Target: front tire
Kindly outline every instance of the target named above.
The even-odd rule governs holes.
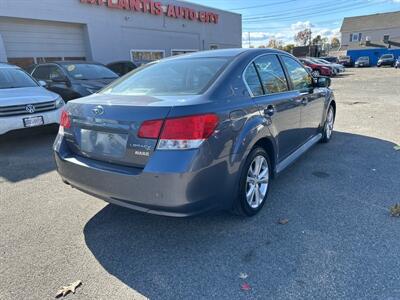
[[[272,171],[270,160],[266,151],[262,147],[257,147],[251,151],[247,158],[242,171],[240,179],[239,194],[233,208],[233,212],[238,215],[249,217],[256,215],[261,210],[265,203],[268,196]]]
[[[327,143],[331,140],[333,133],[335,118],[335,110],[333,106],[331,105],[328,110],[327,116],[325,122],[323,130],[323,135],[321,141],[323,143]]]

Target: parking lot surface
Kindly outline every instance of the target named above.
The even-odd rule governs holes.
[[[0,299],[52,299],[60,287],[81,279],[83,284],[69,299],[355,299],[400,299],[400,219],[389,216],[389,207],[400,201],[400,151],[395,151],[394,146],[400,143],[400,70],[371,68],[367,69],[349,69],[346,74],[332,80],[338,108],[334,137],[330,144],[316,146],[273,182],[269,201],[260,214],[250,219],[244,219],[225,213],[217,213],[186,219],[176,219],[143,214],[107,204],[64,185],[56,174],[51,147],[55,134],[54,129],[38,130],[14,133],[0,137]],[[251,290],[243,291],[240,286],[245,282],[249,284]],[[288,225],[277,224],[279,219],[289,219]],[[240,273],[247,273],[248,279],[239,278]]]

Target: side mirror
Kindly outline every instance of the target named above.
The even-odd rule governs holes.
[[[50,78],[52,79],[50,80],[56,83],[67,83],[68,81],[67,77],[63,76],[59,76],[57,77]]]
[[[328,77],[319,77],[315,79],[315,86],[318,88],[326,88],[331,86],[331,79]]]
[[[46,87],[47,85],[47,83],[45,81],[41,80],[38,81],[38,82],[41,87]]]

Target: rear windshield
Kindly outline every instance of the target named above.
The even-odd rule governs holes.
[[[15,68],[0,68],[0,89],[18,88],[31,87],[36,87],[38,86],[36,82],[26,73],[23,70]]]
[[[118,75],[106,67],[102,65],[94,64],[81,64],[83,63],[76,64],[70,63],[72,64],[66,64],[62,66],[68,73],[71,77],[77,80],[89,80],[110,79],[114,79],[118,78]]]
[[[144,66],[131,73],[127,76],[117,81],[101,92],[102,94],[125,95],[137,95],[160,96],[183,95],[191,95],[202,94],[216,78],[228,62],[228,58],[184,58],[186,59],[168,60],[162,61]]]

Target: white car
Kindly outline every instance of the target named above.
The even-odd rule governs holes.
[[[21,129],[31,127],[42,126],[52,124],[59,124],[60,116],[64,105],[64,101],[59,95],[49,91],[43,87],[46,83],[35,81],[32,77],[19,67],[6,64],[0,62],[0,135],[4,134],[12,130]]]

